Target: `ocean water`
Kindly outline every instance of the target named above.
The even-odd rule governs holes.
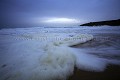
[[[120,65],[120,26],[105,26],[91,27],[83,26],[85,27],[77,26],[75,27],[41,27],[21,28],[17,28],[1,29],[0,32],[0,80],[66,80],[69,76],[73,74],[74,68],[75,67],[82,70],[89,71],[100,72],[104,71],[109,64],[118,65]]]

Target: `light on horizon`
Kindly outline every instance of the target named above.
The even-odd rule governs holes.
[[[45,18],[47,19],[43,19],[42,22],[45,23],[58,23],[62,24],[63,23],[68,23],[70,24],[73,23],[71,24],[76,23],[80,23],[80,21],[76,19],[68,18]]]

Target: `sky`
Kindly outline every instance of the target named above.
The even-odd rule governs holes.
[[[21,27],[26,26],[24,27],[35,26],[40,26],[45,25],[43,26],[50,25],[77,25],[88,22],[97,21],[109,20],[118,19],[120,18],[120,0],[0,0],[0,27]]]

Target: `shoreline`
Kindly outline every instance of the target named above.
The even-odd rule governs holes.
[[[116,65],[108,65],[105,71],[103,72],[99,72],[85,71],[78,69],[75,67],[73,75],[72,75],[67,79],[70,80],[120,80],[120,66]]]

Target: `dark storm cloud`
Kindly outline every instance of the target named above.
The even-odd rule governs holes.
[[[0,0],[0,25],[3,26],[7,25],[10,26],[29,26],[39,26],[40,24],[35,22],[38,22],[35,20],[37,20],[36,18],[53,17],[59,17],[72,18],[76,18],[80,20],[87,21],[95,21],[104,20],[115,19],[120,18],[120,0]]]

